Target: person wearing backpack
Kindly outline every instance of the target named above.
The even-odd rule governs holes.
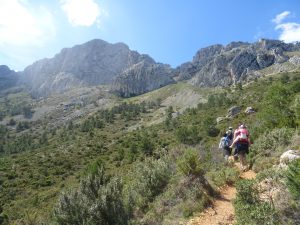
[[[240,159],[241,168],[244,172],[246,169],[246,154],[250,153],[249,152],[250,139],[250,135],[249,132],[244,124],[242,124],[238,127],[240,128],[236,130],[234,134],[234,139],[230,147],[231,148],[233,148],[235,144],[236,146],[236,148],[239,159]]]
[[[229,146],[230,146],[231,142],[229,132],[227,131],[220,140],[219,147],[223,151],[223,155],[226,161],[228,161],[228,159],[231,154],[231,150]]]

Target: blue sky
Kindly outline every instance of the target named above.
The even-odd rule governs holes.
[[[294,0],[254,0],[250,1],[236,0],[151,0],[41,0],[0,0],[0,64],[4,64],[15,70],[22,70],[36,60],[47,57],[52,57],[64,47],[71,47],[77,44],[81,44],[95,38],[102,39],[111,43],[124,42],[133,50],[149,55],[159,62],[166,63],[175,67],[186,61],[190,61],[198,49],[217,43],[226,44],[232,41],[241,41],[254,42],[261,38],[281,39],[287,42],[300,41],[300,1]]]

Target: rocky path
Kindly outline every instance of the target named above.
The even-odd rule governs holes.
[[[228,186],[223,188],[220,192],[221,192],[221,194],[219,198],[215,200],[213,206],[207,209],[199,215],[192,219],[186,224],[188,225],[227,225],[234,224],[235,220],[233,202],[234,198],[235,200],[236,192],[236,188],[232,186]],[[250,170],[249,171],[243,172],[240,176],[241,179],[254,179],[256,175],[255,171]]]

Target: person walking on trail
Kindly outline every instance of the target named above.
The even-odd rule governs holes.
[[[233,127],[229,127],[228,129],[229,135],[229,137],[232,141],[233,139]]]
[[[239,128],[242,124],[243,123],[239,123],[239,124],[235,130],[234,131],[232,127],[230,127],[229,129],[231,128],[232,134],[232,140],[230,148],[234,148],[233,152],[233,156],[235,161],[238,160],[237,148],[235,144],[236,143],[233,143],[237,136],[237,131],[238,133]]]
[[[231,145],[230,135],[228,131],[227,131],[220,140],[219,147],[219,149],[222,149],[223,153],[223,155],[226,161],[228,161],[228,159],[231,154],[231,150],[229,146]]]
[[[241,169],[245,171],[247,167],[246,166],[246,154],[250,153],[249,152],[250,136],[249,132],[244,124],[243,124],[238,127],[240,128],[236,130],[234,134],[234,138],[230,148],[233,148],[235,144],[236,145],[237,153],[239,157],[241,166]]]

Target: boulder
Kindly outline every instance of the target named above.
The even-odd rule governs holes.
[[[226,121],[229,119],[226,117],[218,117],[216,120],[217,124],[224,122],[222,121]]]
[[[283,167],[287,167],[288,164],[293,161],[300,158],[300,150],[289,150],[285,152],[280,156],[280,165],[278,166]]]
[[[246,108],[245,112],[246,114],[250,114],[255,113],[255,110],[250,106]]]
[[[240,113],[241,109],[239,106],[235,106],[231,107],[228,111],[228,113],[227,117],[231,118],[236,116],[236,115]]]

